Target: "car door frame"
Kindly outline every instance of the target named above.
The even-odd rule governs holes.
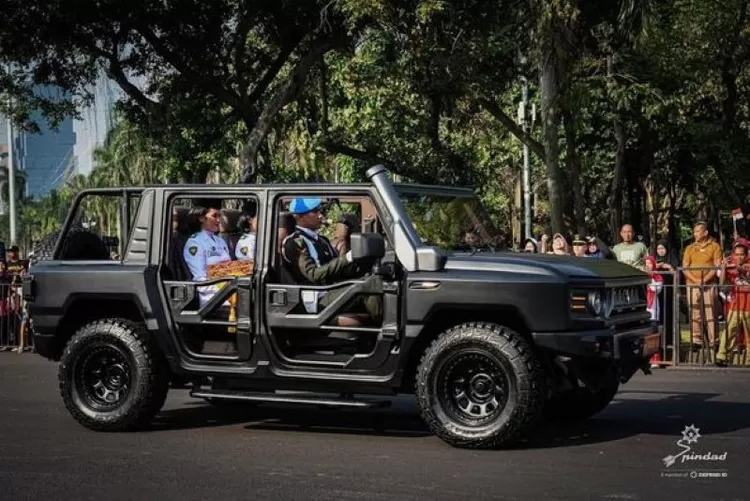
[[[346,373],[365,375],[390,376],[395,372],[398,355],[391,355],[385,363],[374,369],[367,369],[352,367],[340,364],[317,364],[298,363],[284,356],[268,323],[269,306],[267,300],[269,287],[290,284],[269,283],[267,272],[258,286],[259,305],[262,309],[262,324],[260,328],[260,338],[264,341],[270,362],[277,368],[276,374],[292,376],[315,373],[327,373],[334,377]],[[264,221],[268,237],[277,235],[278,228],[279,204],[281,199],[297,196],[303,196],[329,198],[360,197],[369,199],[377,213],[384,236],[393,248],[394,242],[391,230],[393,220],[385,204],[372,184],[350,185],[339,188],[332,186],[317,187],[308,185],[270,188],[267,193],[267,208]],[[399,343],[398,334],[402,332],[403,318],[403,295],[402,284],[398,285],[397,296],[398,312],[396,332],[391,333],[395,337],[394,344]],[[270,253],[270,240],[264,239],[264,253],[268,258],[265,262],[265,270],[278,269],[280,262],[276,262],[276,252]],[[367,280],[346,281],[352,287],[356,287]],[[378,332],[384,332],[385,322],[382,329],[372,329]],[[332,287],[339,287],[345,284],[341,283]],[[301,319],[300,325],[308,323]],[[277,242],[274,237],[274,250]],[[303,287],[313,289],[317,287]]]
[[[170,326],[173,338],[183,355],[200,362],[253,362],[265,356],[256,349],[260,323],[259,318],[259,307],[258,284],[263,274],[265,257],[260,246],[256,245],[255,264],[253,275],[249,277],[233,277],[229,279],[213,279],[201,282],[170,280],[164,280],[160,273],[159,279],[165,303],[165,313]],[[258,221],[265,217],[266,207],[266,190],[260,187],[248,186],[224,186],[208,189],[188,186],[178,186],[163,191],[160,207],[163,213],[154,215],[162,223],[160,243],[158,254],[163,263],[171,244],[171,215],[175,199],[185,198],[193,200],[202,199],[256,199]],[[177,329],[182,325],[224,325],[235,328],[238,342],[238,355],[206,355],[194,352],[187,347]],[[217,282],[224,282],[228,283],[207,304],[186,314],[184,309],[197,293],[197,287]],[[234,292],[238,297],[236,321],[206,320],[205,315],[209,314]],[[171,298],[173,290],[184,288],[193,293],[181,299]],[[266,229],[260,223],[257,227],[256,242],[264,240]],[[242,303],[249,305],[242,309]]]

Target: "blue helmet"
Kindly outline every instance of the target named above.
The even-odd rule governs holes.
[[[290,202],[289,209],[289,213],[296,215],[300,215],[308,213],[320,207],[322,202],[320,198],[295,198]]]

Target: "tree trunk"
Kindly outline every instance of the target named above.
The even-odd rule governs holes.
[[[563,120],[566,138],[566,162],[573,194],[573,218],[577,232],[581,235],[586,235],[587,231],[585,217],[585,204],[581,179],[581,162],[580,157],[577,152],[577,137],[575,123],[572,114],[568,109],[563,112]]]
[[[550,221],[552,234],[565,232],[563,214],[564,202],[562,190],[563,186],[563,174],[559,164],[559,153],[558,130],[560,120],[559,113],[559,81],[557,57],[551,49],[544,53],[541,63],[541,111],[544,134],[545,164],[547,172],[548,192],[550,207]]]
[[[240,178],[240,183],[252,183],[258,174],[258,152],[262,143],[268,134],[279,112],[298,95],[305,83],[307,76],[314,65],[319,62],[324,54],[335,47],[335,41],[323,39],[315,42],[312,47],[299,61],[293,69],[287,79],[278,89],[255,122],[247,124],[250,133],[242,152],[242,170]]]
[[[613,236],[612,243],[619,242],[619,233],[623,223],[622,219],[623,205],[623,181],[625,170],[626,136],[624,127],[618,119],[615,119],[613,126],[616,145],[615,163],[611,188],[611,193],[609,199],[609,206],[611,213],[611,231]],[[608,77],[612,77],[613,73],[613,61],[611,55],[607,61],[607,71]]]

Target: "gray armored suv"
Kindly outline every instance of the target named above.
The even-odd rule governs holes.
[[[451,446],[482,448],[502,446],[529,435],[543,419],[585,419],[607,407],[621,385],[641,369],[647,372],[649,357],[660,349],[660,336],[652,331],[646,309],[647,276],[628,266],[606,260],[500,252],[496,247],[498,235],[471,189],[391,183],[384,167],[376,166],[367,171],[368,183],[297,185],[169,185],[84,191],[76,198],[61,232],[46,242],[23,285],[33,324],[37,353],[59,363],[59,384],[63,401],[74,418],[88,428],[103,431],[134,430],[147,425],[162,407],[172,380],[185,380],[192,396],[216,404],[232,402],[278,402],[318,406],[371,408],[387,405],[395,394],[414,394],[428,428]],[[344,281],[320,285],[300,284],[284,279],[280,242],[288,228],[287,204],[296,197],[322,198],[333,237],[359,266],[360,274]],[[231,262],[219,273],[197,281],[184,262],[186,240],[200,228],[186,226],[184,217],[197,207],[220,207],[222,222],[219,234],[235,258],[242,232],[252,234],[256,245],[250,263]],[[374,297],[382,307],[381,321],[373,323],[357,305],[361,297]],[[333,293],[336,298],[318,309],[305,308],[311,293]],[[213,286],[210,300],[200,301],[199,289]],[[238,232],[237,220],[253,221]]]

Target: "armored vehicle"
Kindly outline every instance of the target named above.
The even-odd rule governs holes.
[[[505,446],[526,437],[547,419],[585,419],[607,407],[619,388],[639,370],[648,371],[648,358],[660,348],[660,336],[652,331],[646,306],[647,275],[627,265],[607,260],[506,252],[499,249],[499,236],[472,189],[393,183],[383,166],[369,168],[366,182],[357,184],[221,185],[168,185],[85,190],[78,195],[60,232],[40,250],[23,284],[38,354],[59,363],[59,387],[66,408],[81,425],[99,431],[127,431],[147,426],[161,409],[172,381],[185,381],[191,396],[212,403],[285,403],[342,408],[375,408],[388,405],[397,394],[415,395],[424,422],[433,433],[453,446],[479,448]],[[355,270],[344,279],[296,283],[285,270],[296,263],[284,258],[285,235],[299,233],[287,211],[294,200],[318,200],[329,224],[321,231],[330,233],[341,221],[350,221],[336,238]],[[217,231],[207,233],[206,239],[222,239],[233,256],[219,271],[203,276],[186,265],[194,246],[189,239],[210,226],[186,226],[185,216],[205,222],[212,206],[221,219]],[[372,298],[381,306],[378,318],[368,313],[363,298]],[[254,246],[242,245],[239,233],[253,235]],[[243,251],[248,259],[234,261]]]

